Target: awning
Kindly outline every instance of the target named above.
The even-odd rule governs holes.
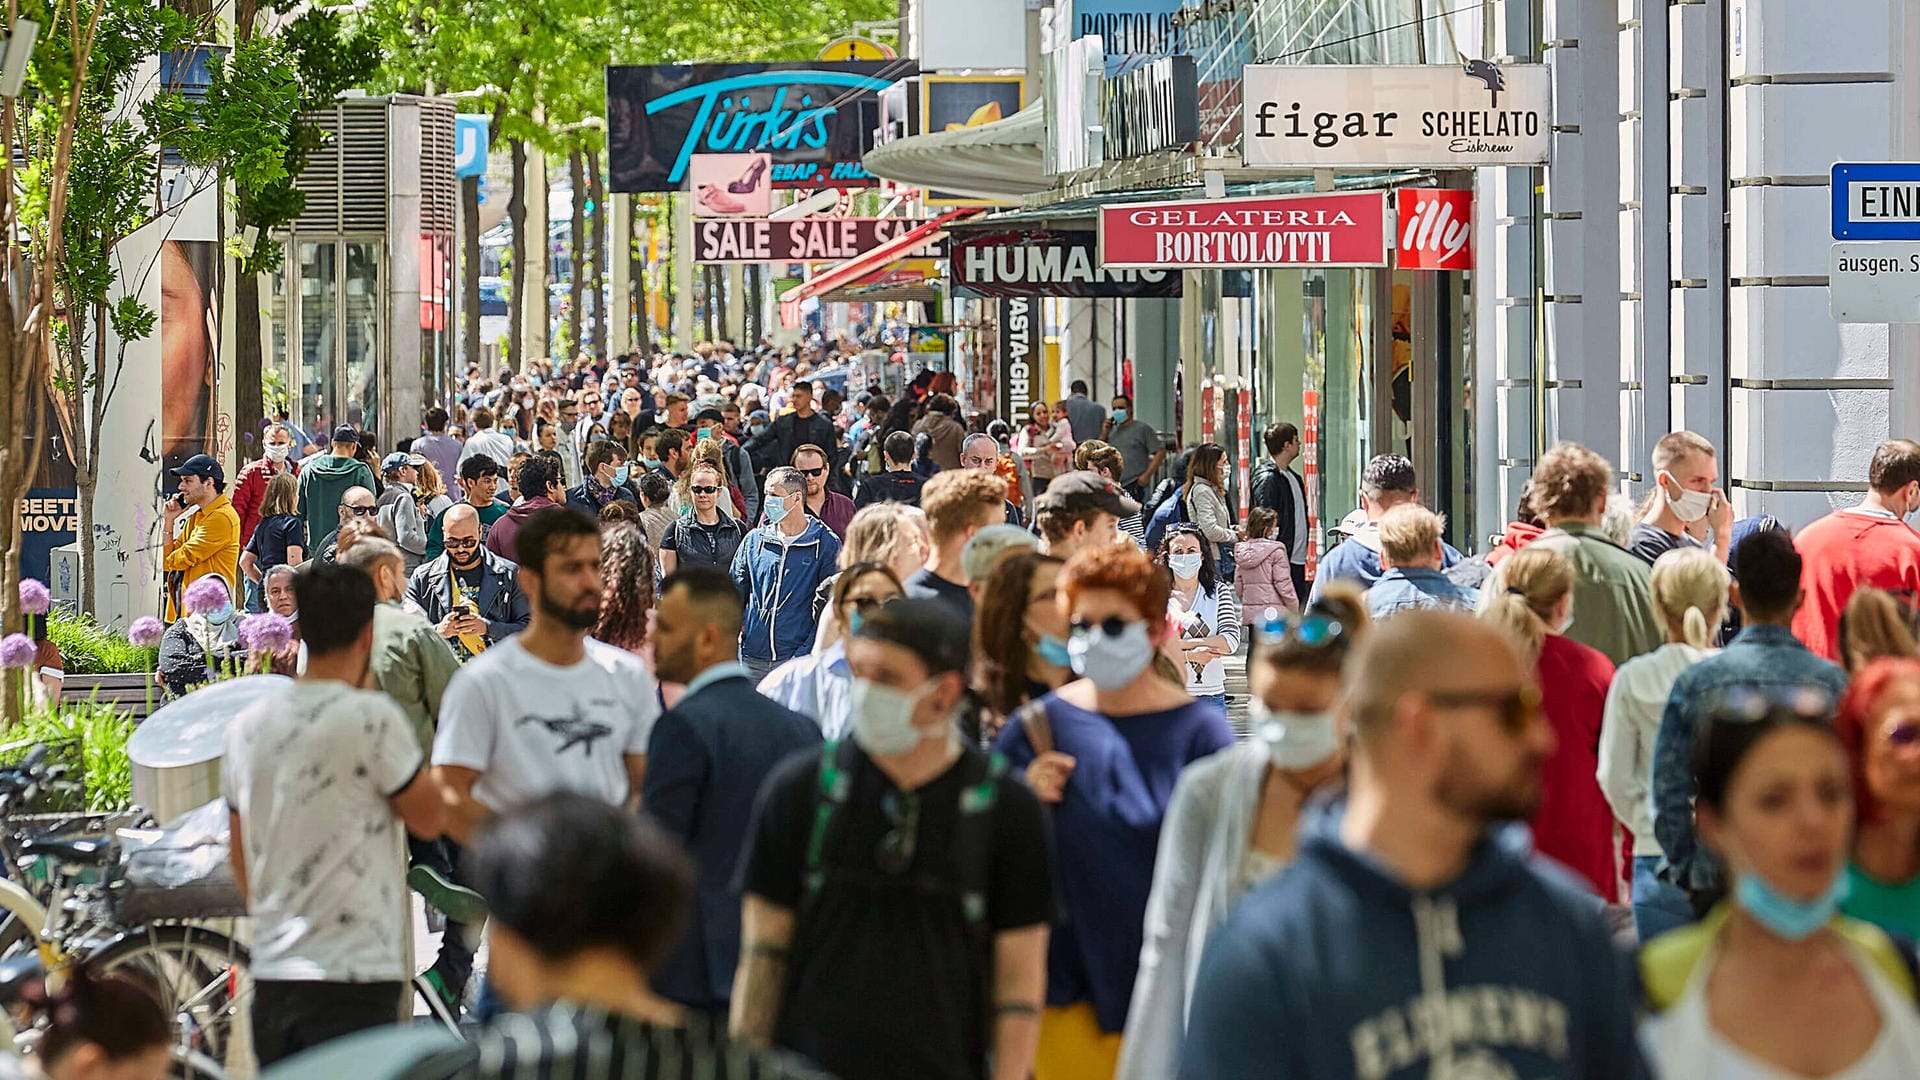
[[[864,154],[863,166],[875,176],[929,190],[1002,200],[1053,188],[1055,179],[1046,173],[1042,148],[1045,135],[1043,103],[1038,100],[1005,119],[974,127],[911,136],[878,146]]]
[[[789,325],[798,325],[798,305],[804,300],[817,297],[860,281],[926,244],[944,238],[947,225],[955,220],[979,213],[976,208],[963,208],[950,211],[920,225],[865,253],[837,264],[780,295],[783,322],[787,322],[790,307],[793,318]]]
[[[844,287],[821,295],[821,301],[833,303],[938,302],[942,297],[941,289],[923,280],[889,281]]]

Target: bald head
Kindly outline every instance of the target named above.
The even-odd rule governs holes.
[[[1362,642],[1346,669],[1347,692],[1356,732],[1365,738],[1376,738],[1389,727],[1397,704],[1409,694],[1441,694],[1515,689],[1527,680],[1526,668],[1508,637],[1496,627],[1457,611],[1426,609],[1402,612],[1376,625]]]
[[[454,503],[446,509],[442,528],[450,530],[457,525],[471,524],[477,529],[479,520],[476,508],[470,504],[464,503]]]
[[[370,490],[361,486],[351,486],[343,492],[338,509],[339,520],[342,526],[355,519],[356,516],[365,518],[370,521],[377,505],[376,497]]]
[[[480,562],[482,557],[482,531],[480,518],[475,507],[467,503],[455,503],[445,511],[442,520],[443,542],[450,564],[456,568],[466,570]]]

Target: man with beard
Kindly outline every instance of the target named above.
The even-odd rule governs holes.
[[[730,574],[712,566],[690,565],[667,577],[662,585],[652,640],[658,674],[663,680],[686,684],[686,691],[652,730],[641,807],[691,854],[698,867],[695,912],[666,962],[652,971],[654,989],[666,998],[725,1022],[740,949],[740,894],[734,879],[756,793],[773,767],[792,753],[820,744],[820,728],[810,719],[760,696],[747,668],[737,660],[743,610]]]
[[[632,654],[588,638],[599,616],[603,584],[598,523],[578,511],[554,506],[530,517],[519,535],[521,589],[534,601],[527,629],[495,645],[466,665],[448,686],[431,758],[449,807],[448,834],[464,845],[489,816],[557,791],[572,791],[619,807],[640,787],[648,739],[660,710],[658,690],[644,663]]]
[[[444,553],[422,564],[411,574],[406,599],[423,613],[463,662],[527,627],[530,617],[529,600],[516,580],[515,564],[490,552],[482,545],[483,527],[479,510],[467,503],[456,503],[442,515]]]
[[[1499,630],[1459,612],[1406,611],[1376,628],[1347,667],[1346,718],[1353,733],[1349,796],[1314,820],[1303,820],[1297,855],[1287,872],[1249,895],[1207,946],[1193,993],[1181,1076],[1201,1080],[1254,1076],[1324,1080],[1413,1080],[1417,1077],[1631,1078],[1646,1075],[1635,1044],[1631,974],[1612,946],[1602,909],[1567,872],[1528,861],[1523,831],[1500,826],[1529,818],[1542,797],[1541,774],[1555,741],[1521,658]]]

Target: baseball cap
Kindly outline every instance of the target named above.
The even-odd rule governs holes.
[[[1140,512],[1140,505],[1113,482],[1090,470],[1077,470],[1058,475],[1034,501],[1036,512],[1052,511],[1079,512],[1091,509],[1103,511],[1120,518],[1127,518]]]
[[[427,459],[422,455],[396,451],[386,456],[382,462],[382,473],[392,472],[405,465],[419,466],[425,464]]]
[[[196,454],[171,470],[173,475],[182,477],[194,476],[211,479],[224,484],[224,470],[216,459],[206,454]]]
[[[969,668],[970,646],[970,627],[944,600],[903,598],[891,601],[863,617],[853,637],[898,645],[914,653],[935,675],[950,671],[965,674]]]
[[[331,441],[335,443],[359,443],[359,434],[351,424],[342,424],[333,429]]]

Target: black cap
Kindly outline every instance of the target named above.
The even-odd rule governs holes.
[[[852,636],[897,645],[915,653],[934,675],[950,671],[967,674],[970,654],[970,626],[947,602],[933,599],[896,599],[865,616]]]
[[[1131,498],[1114,482],[1089,469],[1063,473],[1049,483],[1047,490],[1035,498],[1035,512],[1058,511],[1073,513],[1091,509],[1103,511],[1123,519],[1140,512],[1140,504]]]
[[[335,443],[359,443],[359,434],[351,424],[343,424],[336,427],[332,432],[331,441]]]
[[[211,479],[224,484],[224,470],[216,459],[206,454],[196,454],[171,471],[176,477],[194,476]]]
[[[718,423],[725,421],[721,408],[715,407],[702,408],[693,418],[698,421],[708,421]]]

